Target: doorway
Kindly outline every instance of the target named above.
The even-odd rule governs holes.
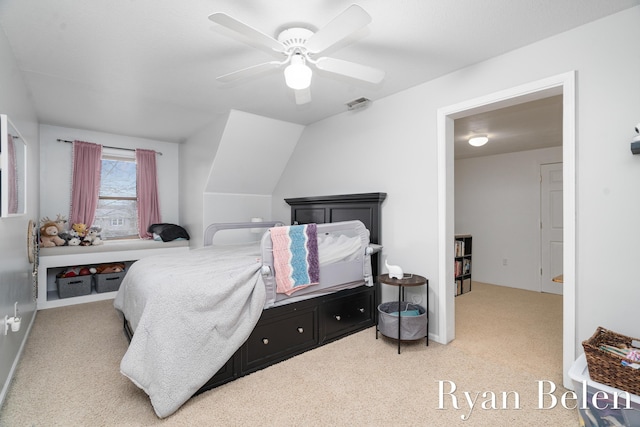
[[[563,301],[563,380],[565,387],[571,387],[571,381],[568,375],[569,368],[575,359],[575,144],[575,72],[570,72],[442,108],[438,110],[438,169],[439,265],[438,288],[439,321],[438,342],[447,343],[455,338],[455,320],[454,287],[449,285],[454,282],[453,271],[450,267],[454,261],[454,215],[453,144],[454,120],[459,117],[556,95],[563,94],[563,182],[564,188],[562,200],[564,214],[563,221],[563,259],[562,263],[564,296]]]

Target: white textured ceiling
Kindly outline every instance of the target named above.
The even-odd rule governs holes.
[[[563,99],[562,95],[554,95],[539,99],[487,111],[456,119],[454,123],[455,159],[485,156],[513,152],[553,147],[562,145],[562,139]],[[485,146],[475,147],[468,144],[469,137],[484,135],[488,137],[489,141]]]
[[[188,0],[0,0],[0,24],[6,34],[34,103],[41,123],[178,142],[192,135],[219,114],[235,109],[300,124],[308,124],[346,110],[345,102],[364,96],[376,100],[453,71],[639,4],[640,0],[363,0],[358,2],[372,17],[372,23],[326,55],[380,68],[387,73],[382,84],[375,86],[315,73],[311,88],[312,103],[297,106],[279,71],[246,82],[224,85],[215,80],[216,76],[273,59],[271,55],[244,42],[237,36],[209,21],[206,17],[215,12],[224,12],[270,35],[288,24],[299,23],[319,29],[350,5],[352,0]]]

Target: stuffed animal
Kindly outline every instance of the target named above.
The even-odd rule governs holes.
[[[58,234],[62,233],[64,229],[64,225],[67,221],[65,217],[61,214],[57,214],[56,220],[52,220],[48,218],[50,217],[43,217],[41,220],[41,224],[43,224],[49,222],[54,222],[56,225],[58,229]]]
[[[87,228],[86,224],[80,223],[75,223],[72,225],[72,229],[77,233],[78,237],[83,238],[84,238],[86,234]]]
[[[65,242],[64,246],[68,245],[69,240],[71,239],[71,235],[66,231],[63,231],[58,233],[58,236],[64,240]]]
[[[123,263],[112,263],[110,264],[101,264],[92,269],[95,272],[93,273],[102,274],[117,273],[125,270],[125,264]]]
[[[87,267],[67,267],[63,272],[58,275],[58,277],[65,278],[74,277],[79,276],[90,275],[91,273],[90,269]]]
[[[100,245],[104,242],[101,238],[100,231],[101,233],[101,227],[95,226],[93,226],[89,229],[88,229],[84,238],[83,241],[87,241],[92,245]]]
[[[75,236],[71,236],[67,242],[68,246],[79,246],[81,243],[81,241],[79,237]]]
[[[59,231],[57,226],[55,222],[50,221],[43,224],[40,228],[40,237],[41,247],[52,247],[65,245],[66,241],[58,236]]]

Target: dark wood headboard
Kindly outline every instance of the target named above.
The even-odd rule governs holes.
[[[360,220],[370,232],[370,243],[381,244],[380,238],[381,222],[381,206],[387,195],[386,193],[365,193],[361,194],[355,194],[294,198],[284,199],[291,207],[291,224],[326,223],[353,220]],[[378,253],[372,256],[372,269],[375,278],[378,274]]]

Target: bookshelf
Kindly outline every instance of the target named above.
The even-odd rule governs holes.
[[[455,235],[455,242],[454,246],[455,252],[455,275],[456,296],[471,291],[472,263],[472,235]]]

